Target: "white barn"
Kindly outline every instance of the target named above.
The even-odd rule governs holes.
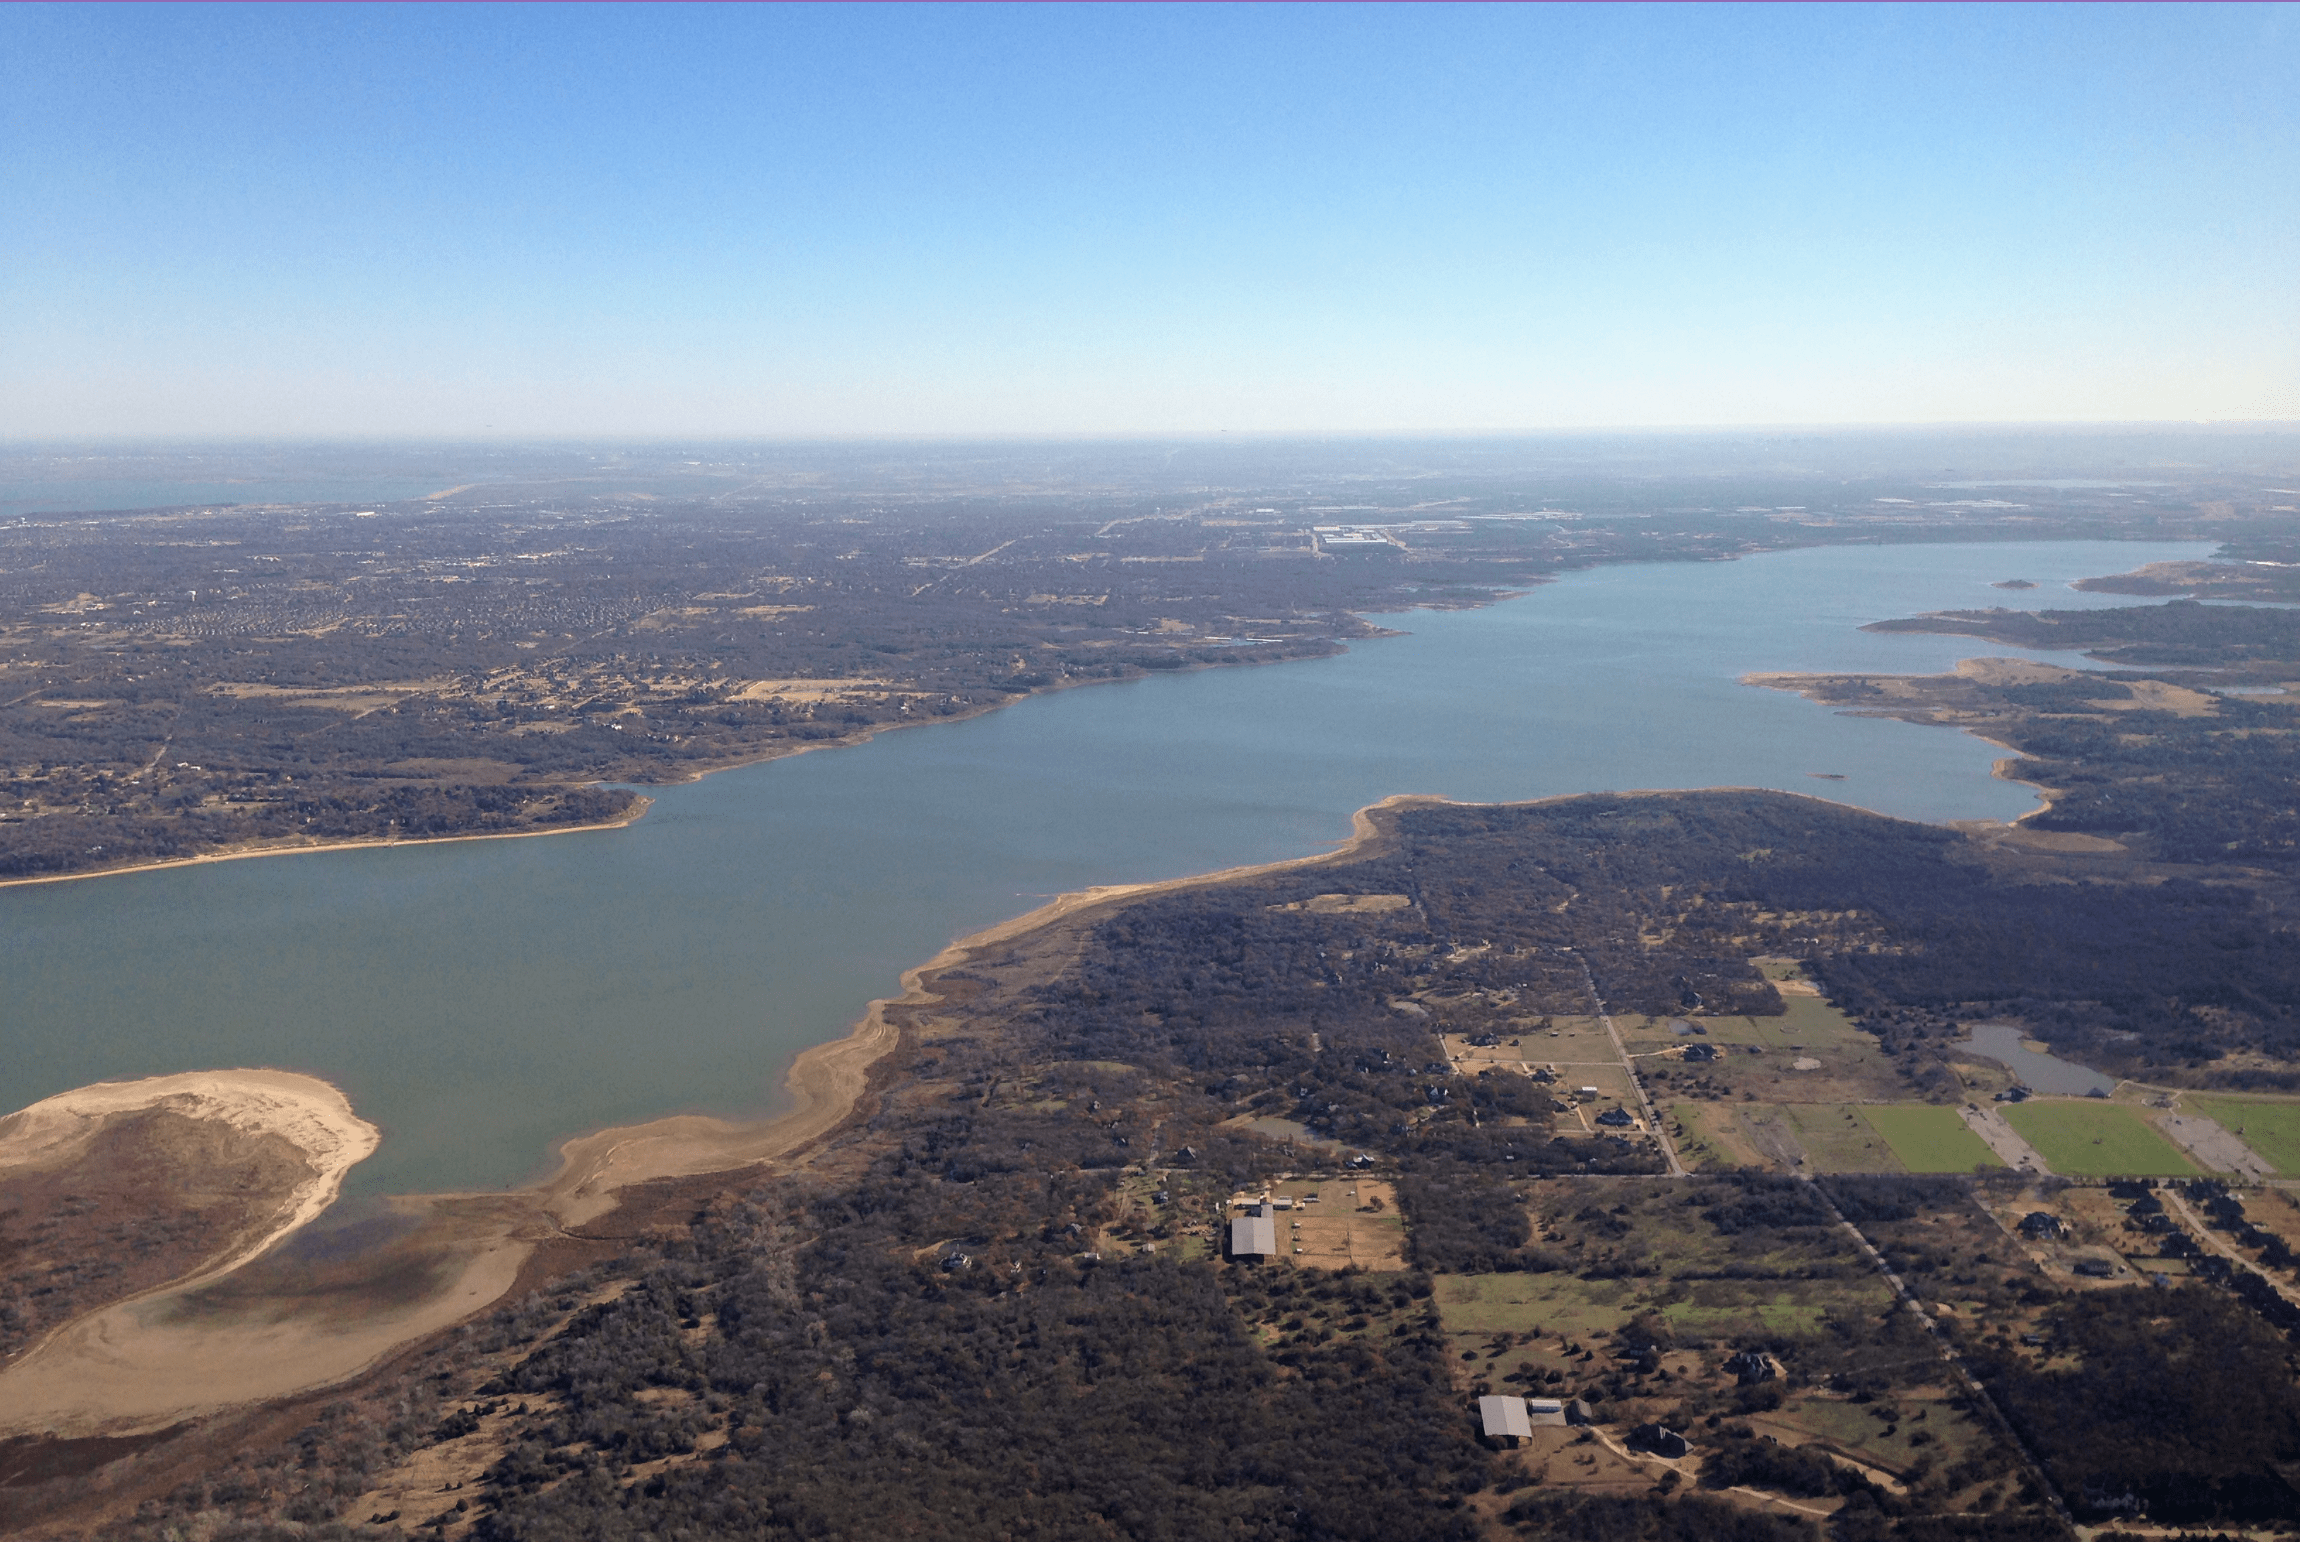
[[[1526,1400],[1520,1397],[1504,1395],[1487,1395],[1478,1399],[1484,1435],[1495,1438],[1524,1438],[1530,1436],[1532,1428]]]
[[[1233,1259],[1264,1259],[1276,1256],[1278,1251],[1272,1206],[1265,1201],[1251,1213],[1230,1223],[1230,1252]]]

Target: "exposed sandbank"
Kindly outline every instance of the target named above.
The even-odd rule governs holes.
[[[251,1134],[280,1136],[299,1150],[311,1165],[311,1176],[288,1193],[271,1226],[238,1252],[212,1263],[182,1285],[228,1273],[318,1216],[333,1203],[349,1170],[375,1150],[381,1137],[376,1127],[357,1116],[340,1090],[315,1077],[280,1070],[244,1069],[180,1073],[131,1081],[96,1083],[45,1099],[0,1119],[0,1170],[20,1166],[52,1167],[69,1162],[109,1117],[161,1107],[192,1118],[217,1121]]]

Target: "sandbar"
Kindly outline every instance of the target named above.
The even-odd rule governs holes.
[[[277,1135],[296,1147],[311,1165],[311,1175],[287,1195],[270,1227],[239,1251],[210,1264],[179,1286],[229,1273],[318,1216],[335,1201],[348,1170],[374,1152],[381,1137],[376,1127],[357,1116],[340,1090],[316,1077],[281,1070],[240,1069],[181,1073],[128,1081],[96,1083],[42,1100],[0,1119],[0,1170],[20,1166],[53,1167],[68,1162],[108,1118],[160,1107],[196,1119],[216,1121],[253,1135]]]

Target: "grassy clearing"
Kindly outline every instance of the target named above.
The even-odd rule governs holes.
[[[2300,1176],[2300,1102],[2189,1094],[2182,1099],[2187,1107],[2223,1125],[2272,1166],[2279,1175]]]
[[[1505,1332],[1584,1341],[1614,1332],[1640,1312],[1657,1311],[1679,1332],[1726,1342],[1745,1336],[1781,1335],[1799,1337],[1819,1335],[1832,1311],[1875,1311],[1886,1305],[1886,1288],[1868,1276],[1845,1280],[1713,1280],[1674,1285],[1667,1281],[1587,1280],[1561,1274],[1438,1276],[1435,1295],[1445,1333],[1466,1338]]]
[[[2046,1100],[2007,1106],[2004,1116],[2056,1172],[2072,1176],[2191,1175],[2200,1170],[2129,1107],[2095,1100]]]
[[[1831,1310],[1855,1304],[1867,1307],[1882,1303],[1882,1289],[1865,1289],[1863,1284],[1822,1281],[1772,1282],[1702,1281],[1687,1285],[1687,1298],[1662,1305],[1659,1312],[1679,1332],[1725,1341],[1752,1336],[1810,1337],[1819,1334]]]
[[[1680,1131],[1675,1142],[1682,1162],[1695,1169],[1727,1169],[1768,1166],[1766,1158],[1741,1129],[1734,1109],[1730,1105],[1688,1102],[1672,1104],[1667,1113]]]
[[[1434,1295],[1447,1333],[1539,1332],[1579,1340],[1610,1334],[1628,1321],[1639,1299],[1632,1282],[1620,1280],[1585,1281],[1563,1273],[1436,1276]]]
[[[2000,1167],[2004,1165],[1952,1108],[1919,1104],[1870,1105],[1861,1111],[1866,1119],[1888,1143],[1906,1169],[1918,1173],[1964,1173],[1978,1166]]]
[[[1740,1105],[1736,1113],[1756,1149],[1792,1155],[1801,1150],[1809,1167],[1818,1172],[1898,1172],[1904,1169],[1887,1140],[1864,1117],[1859,1105],[1841,1102],[1818,1103],[1764,1103]]]

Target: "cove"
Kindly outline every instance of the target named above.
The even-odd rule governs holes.
[[[689,1109],[743,1117],[771,1110],[792,1056],[846,1031],[866,1004],[949,940],[1086,885],[1156,879],[1305,854],[1347,836],[1351,811],[1395,792],[1496,802],[1602,789],[1762,786],[1829,797],[1912,819],[2011,817],[2035,806],[2030,789],[1991,778],[1998,748],[1937,728],[1844,716],[1796,696],[1739,685],[1746,671],[1852,669],[1932,672],[1999,647],[1964,638],[1860,633],[1861,623],[1930,609],[2135,603],[2066,589],[2070,579],[2209,554],[2203,543],[2049,543],[1816,548],[1730,562],[1627,565],[1580,572],[1488,609],[1386,617],[1407,635],[1366,642],[1333,659],[1165,676],[1026,699],[1000,712],[653,789],[655,808],[626,830],[281,857],[0,891],[0,1110],[96,1080],[211,1067],[276,1066],[326,1077],[384,1131],[382,1150],[353,1173],[350,1194],[492,1188],[534,1177],[558,1138]],[[2041,587],[2008,593],[1988,585],[2017,576]]]

